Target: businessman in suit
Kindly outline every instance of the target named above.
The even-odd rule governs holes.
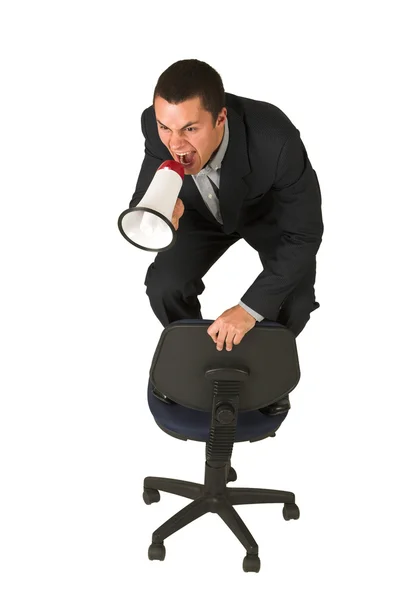
[[[221,77],[212,67],[198,60],[182,60],[172,65],[160,76],[154,91],[153,105],[143,112],[141,121],[145,144],[145,155],[130,206],[134,207],[140,202],[161,163],[172,158],[184,165],[185,177],[173,214],[173,223],[178,232],[176,244],[166,252],[158,254],[146,273],[145,286],[153,311],[164,326],[178,319],[202,319],[199,296],[205,290],[202,278],[223,253],[239,239],[243,239],[258,252],[263,270],[237,303],[222,313],[207,330],[218,350],[230,351],[257,322],[265,319],[280,322],[297,336],[309,320],[311,312],[320,306],[315,300],[316,255],[322,239],[323,227],[319,183],[297,129],[280,109],[271,104],[225,93]],[[286,398],[262,410],[271,414],[278,414],[291,408]]]

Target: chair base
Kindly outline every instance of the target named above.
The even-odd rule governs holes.
[[[234,505],[269,503],[284,503],[283,514],[285,520],[298,519],[300,515],[299,510],[295,503],[295,496],[292,492],[251,488],[233,488],[227,487],[227,483],[236,479],[236,473],[229,463],[221,466],[213,467],[206,462],[205,475],[205,483],[201,484],[168,478],[148,477],[144,478],[144,487],[143,498],[147,505],[160,500],[159,490],[174,494],[193,500],[189,504],[173,516],[153,532],[149,555],[149,560],[164,560],[165,554],[164,540],[177,531],[205,514],[209,512],[218,514],[235,535],[245,548],[247,553],[243,562],[244,571],[258,572],[260,568],[260,561],[258,555],[258,545],[245,524],[235,509]]]

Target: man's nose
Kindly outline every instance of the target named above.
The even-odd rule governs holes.
[[[174,133],[174,131],[171,135],[170,140],[170,146],[172,150],[177,151],[178,151],[184,147],[184,140],[183,136],[179,133]]]

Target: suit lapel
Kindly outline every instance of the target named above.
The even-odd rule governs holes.
[[[220,209],[225,233],[233,233],[236,229],[239,213],[244,199],[248,191],[248,187],[243,178],[251,172],[247,150],[247,139],[243,121],[237,112],[228,105],[229,133],[229,143],[221,167],[219,194]],[[191,176],[185,176],[183,186],[184,193],[193,200],[196,209],[205,217],[215,224],[215,219],[205,203],[196,185]]]
[[[251,171],[248,158],[246,133],[243,121],[240,117],[237,112],[228,106],[229,132],[229,141],[225,156],[222,162],[221,171],[219,196],[222,219],[223,219],[223,228],[226,233],[232,233],[235,231],[241,207],[244,199],[248,191],[248,187],[243,178]]]

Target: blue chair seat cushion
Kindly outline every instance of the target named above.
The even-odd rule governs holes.
[[[150,410],[156,422],[162,429],[176,434],[185,438],[199,441],[208,442],[211,418],[210,413],[187,408],[175,403],[173,404],[168,404],[158,399],[153,393],[153,387],[149,379],[148,390],[148,402]],[[276,431],[287,416],[287,412],[276,416],[265,415],[258,410],[253,411],[239,412],[238,419],[235,442],[247,441],[261,439]]]

